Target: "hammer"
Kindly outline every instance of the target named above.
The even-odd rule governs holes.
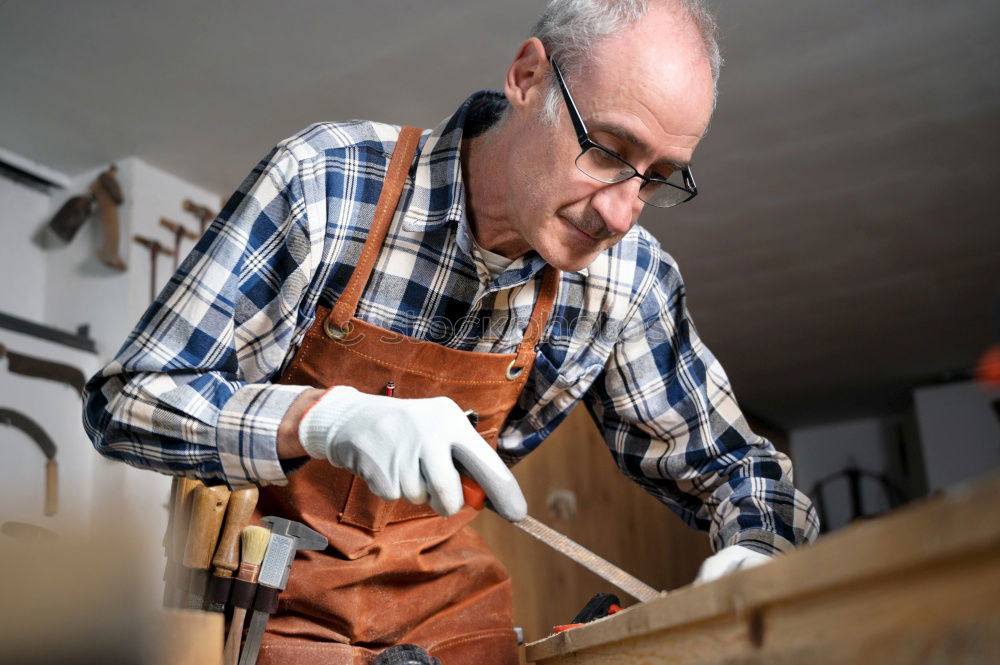
[[[207,207],[195,203],[187,198],[183,203],[184,210],[190,212],[199,218],[201,231],[203,234],[208,224],[211,223],[217,214]]]
[[[156,268],[158,255],[162,253],[168,256],[174,256],[174,251],[163,246],[159,241],[139,235],[133,235],[134,241],[147,248],[150,252],[150,299],[151,303],[155,299],[156,291]]]
[[[165,218],[160,218],[160,224],[172,232],[175,240],[174,244],[173,265],[175,272],[179,263],[181,238],[186,238],[193,240],[197,240],[199,236],[181,224]]]

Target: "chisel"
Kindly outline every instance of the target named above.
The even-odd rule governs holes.
[[[296,552],[300,550],[321,550],[327,547],[327,538],[301,523],[268,515],[261,522],[271,530],[270,539],[265,557],[261,566],[253,612],[246,640],[238,665],[255,665],[269,616],[277,609],[279,592],[285,588]]]
[[[257,501],[259,492],[256,486],[246,486],[232,491],[226,511],[224,526],[211,563],[214,567],[214,574],[209,583],[207,598],[209,611],[223,612],[230,593],[233,576],[240,564],[240,552],[241,536],[251,517]]]
[[[189,571],[190,578],[187,602],[187,609],[203,609],[212,557],[215,551],[226,509],[230,496],[230,491],[224,486],[201,486],[195,490],[192,503],[190,523],[182,563]]]
[[[522,519],[510,523],[517,527],[590,570],[623,591],[643,602],[652,600],[660,596],[660,592],[560,533],[528,515]],[[473,480],[462,474],[461,480],[465,503],[478,510],[492,507],[486,500],[485,491]]]

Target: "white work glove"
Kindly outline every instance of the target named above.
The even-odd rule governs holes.
[[[299,425],[299,437],[303,447],[311,457],[328,460],[332,465],[346,469],[363,479],[374,494],[385,500],[405,499],[416,504],[428,502],[434,511],[445,517],[456,514],[464,505],[460,476],[455,463],[460,463],[465,472],[481,486],[497,512],[508,520],[517,521],[526,515],[526,501],[514,477],[500,458],[476,431],[458,405],[450,398],[403,399],[362,393],[349,386],[335,386],[306,412]]]
[[[702,583],[711,581],[742,568],[748,568],[760,565],[771,561],[772,557],[740,545],[733,545],[724,548],[706,559],[700,568],[694,583]]]

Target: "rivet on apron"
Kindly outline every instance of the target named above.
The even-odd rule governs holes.
[[[516,358],[511,361],[506,370],[506,378],[509,380],[513,380],[517,378],[523,372],[524,368],[514,368],[514,365],[517,359]]]
[[[325,334],[330,338],[334,340],[339,340],[347,336],[351,332],[352,328],[350,321],[342,328],[332,323],[330,317],[328,317],[324,320],[323,329]]]

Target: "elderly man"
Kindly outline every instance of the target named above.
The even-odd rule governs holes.
[[[817,526],[808,500],[792,487],[789,461],[747,427],[722,368],[699,340],[686,309],[683,283],[674,262],[636,221],[645,205],[668,207],[691,200],[697,192],[689,163],[713,110],[719,59],[711,18],[695,0],[554,0],[506,72],[503,93],[477,93],[437,128],[425,132],[369,122],[320,123],[279,144],[248,177],[108,367],[89,383],[85,420],[98,450],[126,462],[218,483],[262,485],[260,511],[305,522],[328,537],[331,547],[297,562],[279,612],[270,622],[261,663],[355,663],[401,641],[427,646],[444,664],[517,663],[507,573],[466,526],[476,513],[463,505],[459,470],[478,480],[500,513],[513,520],[525,515],[525,501],[507,465],[534,450],[580,399],[585,402],[621,470],[692,525],[709,531],[716,554],[702,567],[706,579],[813,538]]]

